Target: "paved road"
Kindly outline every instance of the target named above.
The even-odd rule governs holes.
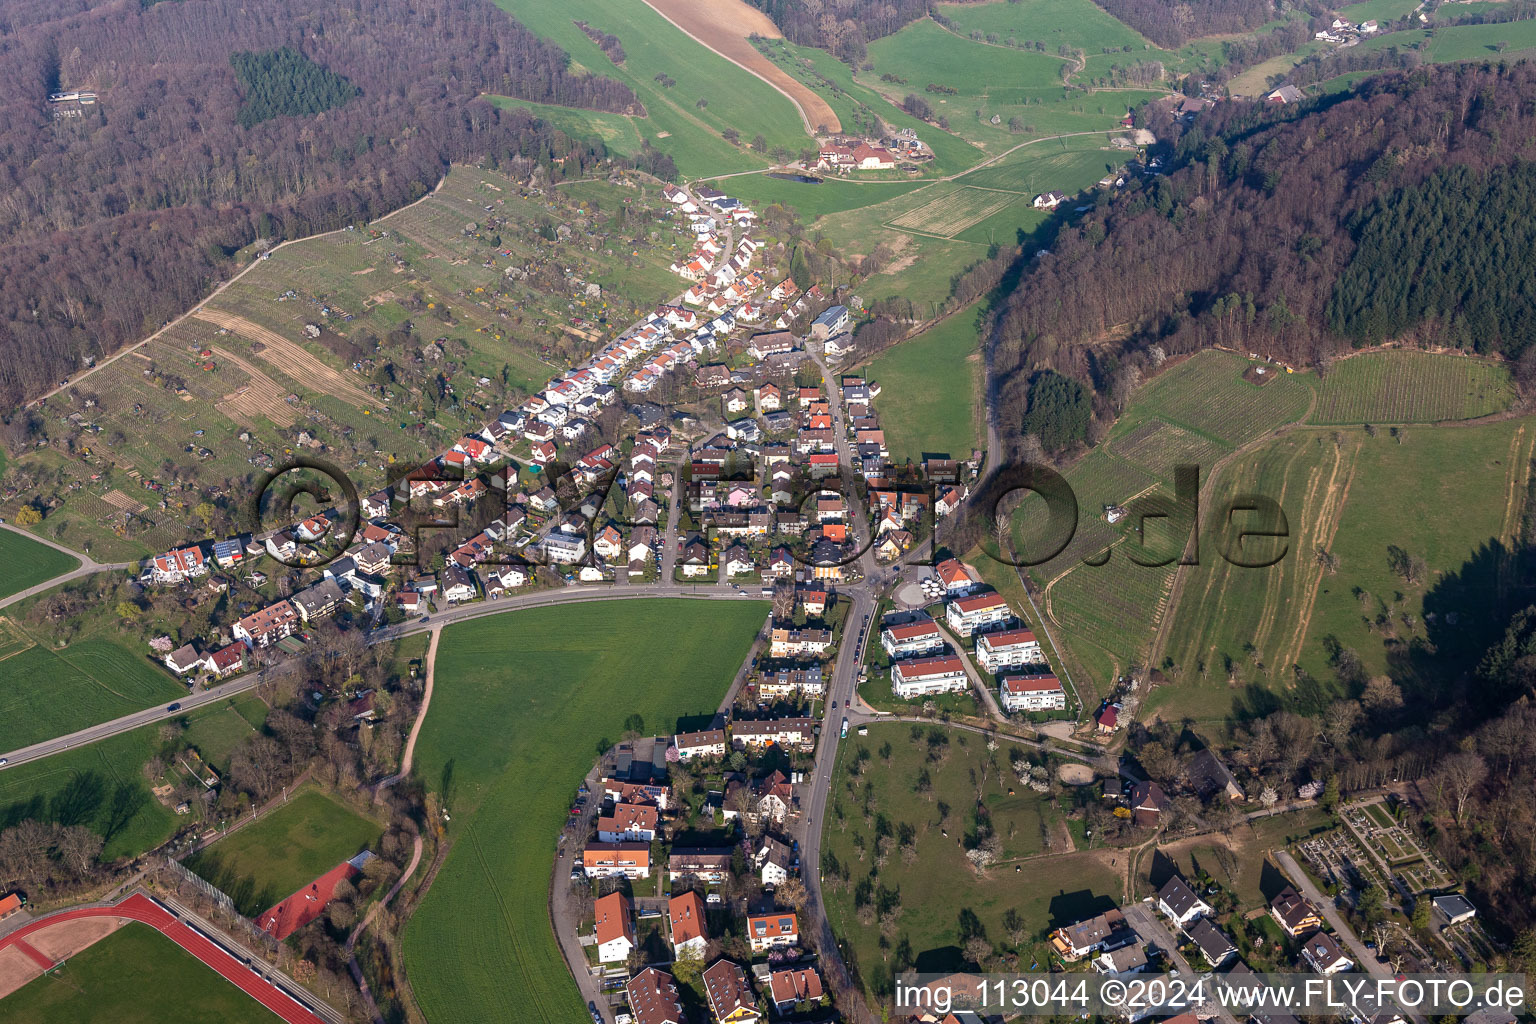
[[[1156,912],[1154,904],[1137,902],[1125,905],[1122,910],[1127,920],[1144,942],[1150,942],[1157,946],[1174,964],[1186,978],[1209,972],[1203,961],[1196,968],[1180,952],[1178,940],[1166,923]],[[1222,1008],[1216,1017],[1225,1024],[1236,1024],[1236,1020],[1229,1010]]]
[[[1389,965],[1381,963],[1376,954],[1367,948],[1340,913],[1333,900],[1322,893],[1289,852],[1282,849],[1273,852],[1282,871],[1297,889],[1317,907],[1338,938],[1351,953],[1358,968],[1377,978],[1390,978],[1394,973]],[[1415,1013],[1409,1013],[1410,1019],[1421,1024],[1425,1018]]]

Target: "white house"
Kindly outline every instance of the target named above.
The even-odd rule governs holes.
[[[1055,675],[1021,676],[1004,679],[999,683],[1000,703],[1005,710],[1012,712],[1021,712],[1052,710],[1064,710],[1066,706],[1066,697],[1061,683]]]
[[[635,945],[635,933],[629,897],[620,892],[614,892],[598,899],[595,904],[595,935],[600,963],[625,962]]]
[[[1012,619],[1014,613],[1006,600],[999,594],[994,593],[962,598],[950,601],[946,607],[946,621],[951,628],[965,638]]]
[[[1159,891],[1157,897],[1157,907],[1175,926],[1182,929],[1213,911],[1212,907],[1197,896],[1181,877],[1173,875]]]
[[[943,655],[898,662],[891,667],[892,690],[897,697],[908,698],[966,689],[968,682],[963,664],[957,656]]]

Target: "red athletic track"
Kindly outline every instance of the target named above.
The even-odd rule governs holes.
[[[83,908],[61,912],[30,923],[0,939],[0,949],[13,945],[37,959],[48,960],[23,940],[29,935],[58,923],[86,918],[103,917],[124,918],[150,925],[290,1024],[326,1024],[323,1020],[270,983],[257,976],[253,971],[219,946],[176,918],[154,901],[136,892],[113,906]]]
[[[280,942],[320,916],[333,897],[336,885],[343,879],[349,879],[358,872],[350,862],[344,862],[267,911],[257,918],[258,925]]]

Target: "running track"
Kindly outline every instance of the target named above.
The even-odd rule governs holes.
[[[0,939],[0,949],[14,945],[40,963],[56,966],[24,940],[29,935],[61,922],[94,917],[117,917],[144,923],[154,928],[290,1024],[326,1024],[323,1020],[272,984],[257,976],[251,969],[220,946],[178,919],[159,904],[141,893],[134,893],[113,906],[91,907],[64,911],[30,923]]]

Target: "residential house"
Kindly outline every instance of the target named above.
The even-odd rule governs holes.
[[[961,660],[951,654],[896,662],[891,669],[892,692],[898,697],[907,698],[956,691],[964,691],[968,685],[968,678]]]
[[[1024,712],[1062,710],[1066,709],[1066,696],[1060,680],[1054,675],[1017,676],[1003,679],[999,682],[1000,702],[1004,710],[1011,712]]]
[[[1160,784],[1145,781],[1134,784],[1128,802],[1134,824],[1140,827],[1156,828],[1160,821],[1161,814],[1169,805],[1169,799]]]
[[[732,721],[730,729],[733,746],[738,749],[776,744],[785,747],[809,748],[814,746],[818,720],[813,718],[781,718],[764,721]]]
[[[252,647],[268,647],[292,635],[297,629],[299,621],[298,614],[290,602],[282,600],[240,619],[232,626],[231,632],[236,639],[242,640]]]
[[[669,856],[668,865],[669,879],[675,887],[679,880],[691,877],[709,884],[718,884],[731,874],[732,848],[689,848],[673,846]]]
[[[683,576],[692,577],[707,575],[710,570],[710,558],[708,546],[699,539],[694,539],[687,542],[683,547],[679,561]]]
[[[1237,954],[1236,947],[1228,936],[1207,918],[1200,918],[1187,931],[1189,937],[1199,950],[1206,963],[1213,969],[1218,968]]]
[[[744,545],[736,544],[729,547],[724,554],[722,564],[727,577],[733,577],[750,574],[756,570],[756,566],[748,549]]]
[[[777,912],[769,914],[747,915],[747,931],[750,947],[753,953],[764,953],[772,949],[797,945],[799,940],[797,921],[794,914]]]
[[[799,1004],[820,1003],[824,996],[824,989],[821,980],[814,967],[792,967],[784,970],[772,970],[769,976],[769,995],[775,1011],[782,1015],[792,1012]]]
[[[781,668],[764,677],[757,687],[760,700],[766,702],[781,699],[801,698],[805,699],[819,697],[824,694],[824,680],[821,665],[816,663],[803,668]]]
[[[209,669],[216,678],[222,679],[239,673],[244,670],[246,649],[244,645],[238,641],[228,645],[209,655],[207,661]]]
[[[698,732],[675,734],[674,743],[680,760],[687,761],[697,757],[724,756],[728,749],[727,737],[724,730],[709,730]]]
[[[924,615],[914,621],[885,627],[881,632],[880,642],[887,655],[892,658],[904,658],[941,650],[945,648],[945,641],[936,623],[929,616]]]
[[[1280,105],[1292,104],[1302,102],[1304,95],[1298,88],[1292,85],[1284,85],[1269,93],[1266,98],[1268,102]]]
[[[1051,191],[1034,196],[1032,204],[1035,209],[1054,209],[1067,199],[1066,195],[1059,191]]]
[[[245,550],[245,543],[240,537],[216,542],[213,548],[215,561],[223,568],[233,568],[243,561]]]
[[[1077,961],[1091,953],[1118,948],[1139,938],[1128,925],[1121,911],[1114,909],[1077,923],[1059,928],[1051,935],[1051,945],[1064,960]]]
[[[290,600],[300,617],[306,624],[332,614],[345,600],[345,596],[335,579],[326,579],[293,595]]]
[[[763,886],[775,887],[781,884],[790,877],[794,869],[795,859],[792,849],[785,843],[770,836],[764,835],[752,861],[760,873]]]
[[[770,634],[770,656],[776,658],[801,657],[809,655],[822,655],[832,644],[832,634],[830,630],[813,628],[797,629],[786,627],[774,627]]]
[[[828,592],[823,589],[807,589],[800,592],[799,597],[802,608],[807,616],[819,618],[824,614],[828,603]]]
[[[753,784],[753,794],[756,799],[755,811],[758,816],[781,825],[798,805],[793,786],[781,771],[776,770]]]
[[[584,871],[588,878],[622,876],[632,880],[650,876],[650,844],[642,842],[598,842],[588,842],[582,854],[582,862]]]
[[[680,959],[686,958],[703,959],[708,939],[706,914],[704,902],[697,892],[689,890],[670,898],[668,907],[671,942],[675,956]]]
[[[942,560],[935,568],[935,572],[948,598],[969,593],[981,583],[980,578],[955,558]]]
[[[1100,973],[1114,976],[1131,973],[1139,973],[1147,968],[1148,961],[1143,948],[1139,941],[1119,948],[1102,952],[1093,960],[1093,968]]]
[[[173,584],[205,575],[210,571],[201,547],[191,546],[186,548],[168,551],[151,559],[151,580],[158,584]]]
[[[1106,701],[1095,714],[1094,718],[1096,726],[1096,732],[1101,736],[1106,736],[1111,734],[1119,728],[1119,713],[1121,709],[1120,704],[1110,703]]]
[[[1316,907],[1292,887],[1288,885],[1278,893],[1269,908],[1270,915],[1288,935],[1297,938],[1322,928],[1323,920]]]
[[[1184,929],[1197,920],[1213,912],[1213,908],[1197,896],[1192,889],[1181,877],[1174,875],[1167,880],[1157,894],[1157,907],[1177,928]]]
[[[556,531],[548,534],[539,544],[549,562],[555,564],[572,564],[580,560],[586,552],[586,541],[584,536]]]
[[[978,634],[975,640],[975,654],[977,663],[994,675],[1007,668],[1014,668],[1029,665],[1045,665],[1047,660],[1039,642],[1031,629],[1012,629],[1004,631]]]
[[[614,892],[595,900],[595,937],[600,963],[625,962],[635,946],[636,936],[630,897],[620,892]]]
[[[1013,619],[1013,612],[1006,599],[999,594],[994,593],[956,599],[949,602],[946,608],[946,620],[948,625],[961,636],[968,637],[978,632],[986,631]]]
[[[717,1024],[757,1024],[761,1016],[757,1009],[755,996],[741,967],[728,960],[722,959],[717,961],[703,972],[702,976],[708,1003]]]
[[[640,842],[655,842],[659,821],[659,809],[652,805],[619,803],[614,805],[610,813],[599,816],[597,826],[599,840],[607,843]]]
[[[1353,961],[1345,955],[1337,940],[1326,932],[1319,930],[1306,938],[1302,944],[1302,957],[1311,969],[1318,973],[1329,975],[1350,970],[1355,966]]]
[[[190,673],[203,671],[207,666],[207,659],[193,644],[188,643],[166,655],[163,662],[178,677],[186,675]]]
[[[792,352],[795,348],[795,337],[787,330],[764,332],[753,335],[748,345],[747,352],[757,360],[763,360],[770,356]]]
[[[614,525],[610,524],[599,531],[593,542],[593,551],[600,557],[609,562],[617,560],[625,554],[622,534]]]
[[[473,600],[477,597],[477,590],[472,576],[468,570],[456,563],[451,562],[444,568],[442,584],[442,595],[444,600],[450,603],[460,603]]]
[[[675,979],[669,974],[653,967],[647,967],[628,981],[625,987],[631,1013],[636,1024],[685,1024],[686,1019],[679,998],[679,991]]]
[[[1244,796],[1243,790],[1237,784],[1235,779],[1213,750],[1207,747],[1195,753],[1190,759],[1186,768],[1186,775],[1189,783],[1202,799],[1208,800],[1219,793],[1230,801],[1241,801]]]

